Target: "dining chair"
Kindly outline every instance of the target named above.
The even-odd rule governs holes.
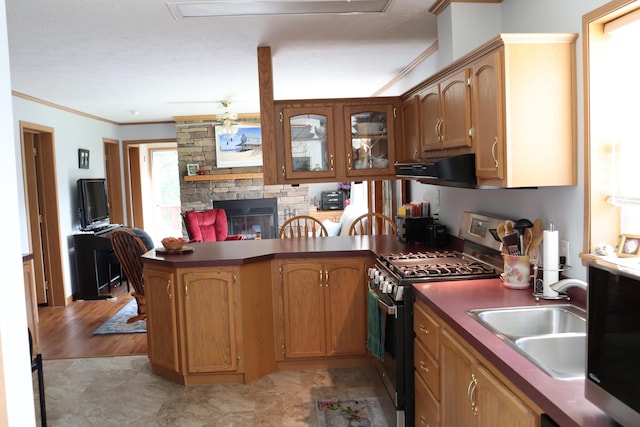
[[[374,212],[369,212],[358,217],[353,221],[349,229],[349,236],[360,235],[396,235],[396,226],[393,220],[389,217],[383,214]]]
[[[148,251],[141,237],[133,230],[129,228],[122,227],[111,232],[110,237],[111,243],[115,254],[124,272],[128,282],[133,288],[131,295],[135,298],[138,308],[137,315],[128,319],[126,323],[131,323],[140,320],[146,319],[145,300],[145,296],[143,278],[143,266],[141,256]]]
[[[317,219],[313,217],[305,215],[300,215],[289,218],[282,226],[279,231],[279,238],[286,238],[309,237],[313,238],[318,237],[328,237],[328,232],[325,226]]]

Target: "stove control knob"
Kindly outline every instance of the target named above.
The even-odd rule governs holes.
[[[393,290],[393,284],[391,282],[387,282],[386,286],[385,293],[387,293],[391,294]]]
[[[373,267],[368,269],[368,276],[372,279],[373,279],[379,274],[379,270],[377,270],[377,269]]]
[[[403,298],[403,294],[404,288],[400,286],[397,286],[394,295],[397,301],[398,300],[402,300]]]
[[[384,293],[388,293],[387,289],[390,284],[390,283],[386,278],[380,282],[380,288],[379,286],[380,291]]]

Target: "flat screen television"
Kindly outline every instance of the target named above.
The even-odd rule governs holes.
[[[93,230],[104,226],[110,224],[109,210],[107,192],[106,179],[102,178],[94,179],[78,179],[77,184],[78,210],[81,230]]]

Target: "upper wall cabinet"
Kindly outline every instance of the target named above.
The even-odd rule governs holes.
[[[481,186],[512,188],[571,185],[577,185],[576,94],[575,42],[578,34],[501,34],[404,95],[403,103],[411,103],[415,96],[419,96],[418,115],[422,160],[429,161],[456,154],[475,153],[477,182]],[[411,128],[403,127],[403,134],[410,145],[404,151],[415,150]],[[410,123],[411,119],[403,116],[402,123]],[[403,108],[403,114],[414,110]]]
[[[422,150],[426,152],[443,149],[467,147],[471,147],[471,140],[469,136],[469,130],[471,125],[468,69],[463,69],[454,72],[444,78],[436,84],[426,88],[420,95],[419,119],[421,124]]]
[[[372,178],[379,179],[394,179],[396,108],[399,103],[398,98],[367,98],[361,99],[282,101],[275,101],[276,125],[276,153],[271,158],[277,162],[279,173],[278,183],[322,182]]]

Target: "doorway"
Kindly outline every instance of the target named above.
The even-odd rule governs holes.
[[[181,220],[179,214],[179,178],[177,158],[177,144],[175,140],[167,139],[159,140],[141,140],[123,141],[124,153],[126,199],[126,210],[130,225],[137,228],[142,228],[150,234],[157,246],[163,237],[170,235],[180,236],[182,232]],[[176,202],[170,198],[173,193],[178,199],[178,206],[173,206]],[[166,214],[160,214],[161,210]]]
[[[60,234],[55,157],[54,130],[49,127],[20,121],[20,128],[24,189],[28,221],[27,225],[30,245],[30,249],[34,257],[34,268],[37,302],[41,304],[62,306],[67,305],[65,292]]]

